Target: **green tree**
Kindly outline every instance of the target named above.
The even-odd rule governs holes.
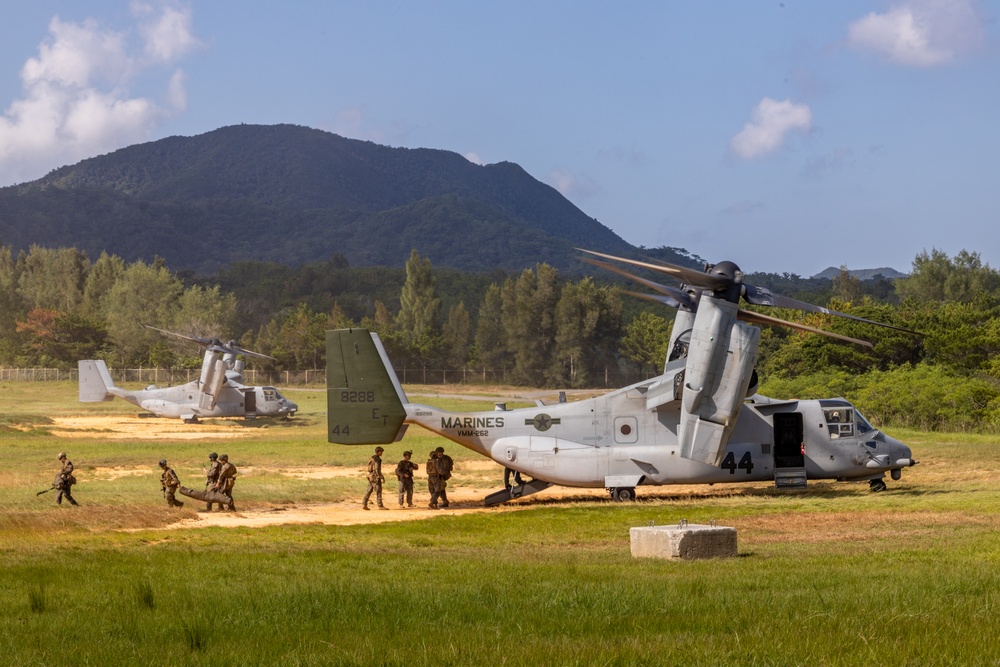
[[[449,368],[460,369],[467,365],[469,356],[471,333],[471,318],[463,303],[461,302],[449,309],[448,317],[442,329],[442,340],[444,348],[444,361]]]
[[[660,371],[664,365],[667,356],[670,332],[670,324],[663,318],[648,311],[642,311],[625,327],[625,334],[621,343],[623,356],[637,365],[642,373],[648,371],[655,373]]]
[[[84,253],[74,248],[47,249],[37,245],[32,245],[24,260],[18,280],[18,292],[29,308],[45,308],[67,313],[77,312],[83,299],[83,289],[89,267],[89,261]]]
[[[555,312],[559,296],[558,275],[555,269],[545,264],[538,264],[534,271],[526,268],[513,284],[510,290],[504,292],[503,322],[507,337],[506,347],[511,351],[513,361],[512,381],[517,384],[543,384],[555,343]]]
[[[410,360],[416,363],[426,364],[434,354],[439,344],[439,336],[440,301],[435,294],[435,282],[429,259],[422,259],[414,248],[406,265],[406,278],[401,295],[401,308],[396,318],[402,344],[408,349]]]
[[[841,266],[839,274],[832,280],[834,295],[840,300],[847,303],[854,303],[861,300],[863,293],[861,282],[858,278],[852,275],[846,266]]]
[[[17,292],[18,270],[10,247],[0,245],[0,363],[12,364],[18,353],[16,326],[17,321],[24,311],[21,298]]]
[[[589,276],[576,283],[569,282],[564,285],[556,309],[556,330],[553,354],[547,377],[549,384],[567,384],[574,387],[593,386],[598,373],[611,362],[618,340],[621,327],[621,303],[616,293],[608,288],[598,288]]]
[[[298,369],[309,368],[318,369],[325,359],[326,331],[330,326],[329,316],[312,312],[303,302],[284,318],[276,335],[277,340],[270,354],[278,360],[279,365],[285,368]]]
[[[170,327],[176,331],[204,337],[226,339],[233,337],[234,331],[236,304],[233,294],[223,293],[218,286],[204,287],[195,285],[184,290],[178,301],[178,307]]]
[[[121,365],[149,362],[149,350],[158,343],[162,345],[162,334],[145,329],[142,325],[146,324],[166,329],[173,325],[183,290],[182,284],[165,266],[145,263],[140,260],[128,266],[108,292],[105,303],[109,338]]]
[[[476,329],[473,355],[475,365],[488,370],[506,370],[508,356],[507,351],[503,312],[504,304],[500,286],[493,282],[487,289],[480,306]]]
[[[945,252],[933,248],[929,255],[925,250],[914,259],[911,275],[896,280],[896,289],[901,298],[942,303],[952,301],[966,302],[974,299],[976,295],[985,292],[993,295],[1000,287],[1000,273],[982,263],[979,253],[963,250],[951,260]]]
[[[114,284],[123,275],[125,268],[125,263],[119,256],[102,252],[99,258],[91,265],[84,282],[81,311],[84,315],[92,317],[103,317],[105,313],[104,301]]]
[[[39,308],[35,308],[28,313],[24,320],[17,323],[17,329],[25,339],[26,363],[65,368],[74,368],[78,360],[94,358],[105,344],[107,335],[102,323],[75,313],[64,314],[54,310]]]

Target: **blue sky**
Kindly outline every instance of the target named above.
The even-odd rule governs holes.
[[[996,5],[976,0],[701,2],[476,1],[470,0],[277,2],[221,0],[194,2],[35,0],[5,8],[0,26],[0,185],[32,180],[57,167],[132,144],[173,135],[194,135],[237,123],[294,123],[393,146],[453,150],[478,163],[514,161],[634,245],[682,247],[711,261],[734,260],[746,271],[788,271],[808,277],[830,266],[910,268],[916,254],[936,248],[953,256],[963,249],[980,253],[983,261],[1000,268],[1000,176],[994,162],[1000,151],[1000,57]]]

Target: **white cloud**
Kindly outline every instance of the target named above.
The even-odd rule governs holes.
[[[464,153],[464,157],[469,161],[477,165],[481,166],[485,164],[481,157],[475,152],[471,152]]]
[[[65,22],[54,16],[49,25],[49,35],[39,44],[37,57],[28,58],[21,70],[23,96],[11,102],[0,118],[0,185],[37,178],[54,168],[147,139],[158,123],[187,107],[183,71],[177,70],[171,74],[164,91],[164,101],[130,96],[129,87],[154,65],[169,65],[199,45],[191,30],[191,11],[174,5],[153,6],[145,4],[132,6],[138,20],[137,31],[143,38],[139,49],[129,47],[130,31],[116,31],[89,18],[80,23]]]
[[[190,7],[165,6],[160,8],[144,3],[134,2],[132,12],[138,16],[150,17],[139,26],[145,41],[144,52],[155,62],[172,62],[201,46],[192,29],[192,13]]]
[[[779,101],[764,97],[755,109],[751,119],[738,134],[733,137],[730,143],[731,150],[742,158],[751,159],[774,151],[782,146],[791,131],[808,132],[811,127],[812,114],[808,105],[794,103],[789,100]]]
[[[848,31],[848,44],[863,51],[872,51],[888,57],[891,61],[905,66],[928,67],[950,63],[961,54],[978,48],[984,41],[984,19],[975,0],[909,0],[893,5],[885,14],[871,13],[850,24]]]
[[[569,169],[564,167],[556,167],[549,172],[545,181],[567,198],[580,197],[589,197],[599,192],[600,188],[596,182],[586,176],[579,176]]]

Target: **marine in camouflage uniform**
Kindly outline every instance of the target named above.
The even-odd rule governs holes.
[[[173,469],[167,466],[167,460],[160,460],[159,465],[162,471],[161,476],[161,486],[165,495],[168,507],[183,507],[184,503],[176,500],[175,495],[177,489],[180,485],[179,479]]]
[[[369,459],[367,471],[368,487],[363,499],[363,510],[369,510],[368,502],[373,490],[376,494],[377,505],[379,509],[389,509],[383,505],[382,490],[382,485],[384,482],[384,477],[381,470],[381,456],[384,450],[382,447],[376,447],[374,455]]]
[[[447,481],[451,478],[454,465],[453,459],[446,454],[443,447],[436,448],[438,472],[440,476],[439,495],[439,504],[442,508],[450,506],[446,491]]]
[[[79,505],[71,495],[71,486],[76,483],[76,479],[73,474],[74,466],[65,453],[60,453],[58,458],[62,463],[62,467],[55,480],[54,486],[58,491],[56,500],[57,504],[61,504],[64,496],[71,505],[75,506]]]
[[[218,461],[218,455],[213,451],[209,456],[211,463],[206,475],[206,491],[214,488],[214,486],[218,479],[222,464]],[[206,507],[206,511],[212,511],[213,502],[207,502]],[[219,511],[223,509],[222,503],[217,503]]]
[[[229,497],[230,501],[225,510],[235,511],[235,507],[233,497],[233,489],[237,472],[237,468],[229,462],[229,458],[227,454],[220,455],[221,466],[218,477],[213,487],[213,489],[222,493]]]
[[[430,493],[430,499],[429,508],[434,509],[439,509],[438,501],[441,488],[440,486],[441,480],[438,466],[439,462],[437,452],[432,450],[429,455],[429,458],[426,464],[426,469],[428,476],[428,489]]]
[[[403,451],[403,459],[398,462],[396,469],[396,475],[399,482],[398,501],[401,509],[404,505],[404,497],[408,507],[413,507],[412,496],[413,498],[413,473],[420,467],[411,461],[412,451]]]

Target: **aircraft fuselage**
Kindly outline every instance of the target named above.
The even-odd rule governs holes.
[[[898,480],[900,469],[914,464],[909,447],[871,427],[850,403],[842,399],[775,401],[761,397],[744,404],[718,467],[681,457],[677,434],[680,415],[679,397],[663,396],[662,377],[591,399],[532,408],[471,413],[450,413],[426,405],[406,404],[407,423],[414,423],[490,458],[508,468],[551,483],[579,487],[626,487],[686,483],[713,483],[776,480],[776,470],[800,470],[809,479],[876,479],[889,472]]]

